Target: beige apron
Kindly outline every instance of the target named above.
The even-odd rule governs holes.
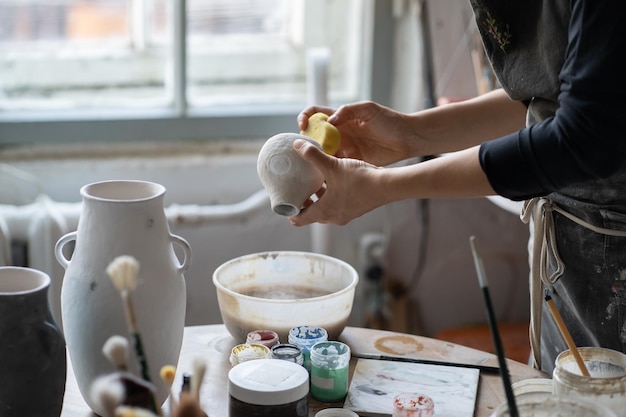
[[[532,218],[533,225],[532,234],[533,234],[530,271],[530,326],[529,333],[532,356],[531,357],[533,367],[541,369],[541,352],[540,348],[541,336],[541,318],[544,299],[543,294],[544,286],[551,286],[562,276],[565,270],[565,266],[558,253],[553,216],[553,212],[557,212],[574,222],[594,232],[611,236],[626,237],[626,231],[608,229],[595,226],[565,211],[548,198],[540,197],[525,201],[520,216],[523,222],[529,224]]]

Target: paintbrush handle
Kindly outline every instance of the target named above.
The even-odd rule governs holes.
[[[425,359],[379,355],[371,354],[373,355],[353,353],[352,356],[356,358],[378,360],[399,362],[423,364],[432,365],[445,366],[467,368],[476,369],[488,373],[498,373],[500,368],[484,365],[474,364],[442,361]]]
[[[478,253],[475,236],[470,236],[470,242],[471,250],[473,256],[479,283],[483,293],[485,308],[488,316],[488,320],[492,335],[500,367],[500,373],[509,408],[509,413],[510,417],[518,417],[518,411],[514,394],[512,388],[510,377],[506,363],[506,359],[504,349],[502,344],[496,319],[487,283],[486,276],[481,256]]]
[[[486,310],[487,310],[488,318],[497,355],[500,367],[500,375],[502,379],[504,389],[509,407],[509,415],[512,417],[518,417],[518,412],[516,402],[512,388],[510,377],[506,363],[506,359],[503,346],[501,340],[489,291],[487,286],[482,287]]]
[[[590,376],[589,372],[567,328],[554,302],[548,294],[545,298],[545,300],[552,315],[559,329],[578,365],[583,376]]]
[[[139,364],[143,379],[151,383],[151,381],[148,368],[147,357],[146,357],[141,336],[138,330],[137,321],[134,311],[132,300],[129,293],[126,290],[123,295],[124,306],[129,332],[133,342],[133,347]]]

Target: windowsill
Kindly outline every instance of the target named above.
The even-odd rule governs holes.
[[[154,142],[150,141],[117,143],[113,147],[109,143],[85,142],[73,144],[25,144],[18,146],[0,148],[0,160],[10,163],[45,161],[59,161],[88,160],[97,161],[122,158],[129,159],[177,158],[218,156],[223,157],[230,155],[257,155],[259,150],[266,139],[260,137],[253,139],[238,139],[222,140],[218,139],[192,142],[168,141]]]
[[[161,142],[221,140],[266,138],[278,133],[298,130],[296,116],[305,105],[290,105],[278,106],[257,105],[248,107],[240,106],[224,106],[220,108],[202,109],[189,109],[186,115],[180,116],[172,109],[161,109],[145,110],[135,109],[60,111],[32,112],[0,112],[0,146],[9,147],[37,144],[48,144],[94,142],[101,142],[109,144],[113,142]]]

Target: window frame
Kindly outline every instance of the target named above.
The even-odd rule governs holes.
[[[129,142],[196,141],[265,138],[282,131],[293,131],[297,129],[295,119],[302,106],[297,104],[249,105],[237,105],[216,107],[187,107],[185,75],[186,71],[185,30],[185,0],[174,1],[178,6],[174,10],[174,27],[176,43],[173,47],[179,57],[173,61],[174,106],[170,108],[110,110],[90,109],[71,111],[58,111],[0,112],[0,146],[21,146],[29,144],[79,143],[92,142]],[[391,50],[394,22],[389,1],[384,0],[365,0],[371,3],[366,16],[368,31],[360,41],[365,51],[363,73],[359,96],[363,99],[369,99],[388,104],[391,81],[391,72],[387,63],[392,62]],[[330,102],[332,106],[343,104]]]

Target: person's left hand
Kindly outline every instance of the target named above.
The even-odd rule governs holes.
[[[316,193],[317,201],[308,200],[299,214],[295,216],[289,217],[289,221],[296,226],[302,226],[317,222],[340,225],[344,225],[356,218],[388,202],[385,198],[385,193],[380,188],[380,176],[385,169],[370,164],[360,160],[345,158],[339,158],[325,154],[322,150],[304,141],[295,141],[294,147],[302,158],[314,164],[322,173],[325,180],[324,186]]]

